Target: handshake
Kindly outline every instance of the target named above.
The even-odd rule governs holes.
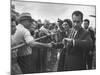
[[[65,38],[61,41],[63,42],[58,43],[52,42],[48,44],[50,48],[51,47],[57,49],[61,49],[67,47],[69,45],[73,45],[74,40],[69,38]]]
[[[57,49],[61,49],[65,46],[64,45],[63,43],[57,43],[51,42],[52,46],[52,48]]]

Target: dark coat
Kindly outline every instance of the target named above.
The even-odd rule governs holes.
[[[93,47],[92,44],[93,46],[92,42],[93,43],[91,39],[90,34],[82,28],[77,32],[77,33],[74,39],[75,40],[75,44],[74,47],[71,43],[68,47],[69,48],[64,49],[65,56],[62,58],[64,59],[63,62],[64,60],[63,65],[63,70],[65,71],[80,70],[85,70],[86,68],[86,62],[85,58],[86,54],[88,51],[89,50]]]

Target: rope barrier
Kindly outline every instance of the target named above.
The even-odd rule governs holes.
[[[13,50],[21,47],[27,44],[25,43],[21,43],[23,44],[20,44],[11,48],[11,50]],[[49,36],[54,35],[55,35],[55,33],[53,34],[48,35],[35,39],[35,41],[36,41],[40,40]]]

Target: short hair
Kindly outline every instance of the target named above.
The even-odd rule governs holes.
[[[58,22],[61,24],[63,24],[63,21],[62,20],[58,18],[58,19],[57,23]]]
[[[73,15],[80,16],[81,16],[81,20],[83,20],[83,13],[80,11],[75,11],[72,13],[72,17]]]
[[[88,22],[88,25],[90,23],[89,19],[85,19],[83,20]]]
[[[15,21],[16,25],[18,25],[18,23],[17,19],[15,15],[11,15],[11,22]]]
[[[12,15],[11,16],[11,21],[16,21],[16,16]]]
[[[57,24],[53,23],[51,24],[54,26]]]
[[[63,23],[64,22],[67,22],[70,28],[72,28],[72,21],[69,19],[64,19]]]

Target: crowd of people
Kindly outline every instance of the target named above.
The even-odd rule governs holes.
[[[62,20],[58,18],[58,21],[53,23],[52,24],[49,20],[45,20],[43,24],[40,19],[36,21],[36,20],[32,18],[30,13],[21,13],[18,17],[17,19],[15,15],[11,15],[11,71],[12,75],[17,74],[37,73],[48,72],[66,71],[83,70],[94,69],[96,68],[95,59],[96,52],[95,47],[95,31],[91,28],[89,28],[90,21],[88,20],[90,19],[84,19],[83,21],[83,13],[80,11],[74,11],[72,14],[72,22],[70,19],[66,19]],[[82,23],[85,26],[83,27],[82,28]]]

